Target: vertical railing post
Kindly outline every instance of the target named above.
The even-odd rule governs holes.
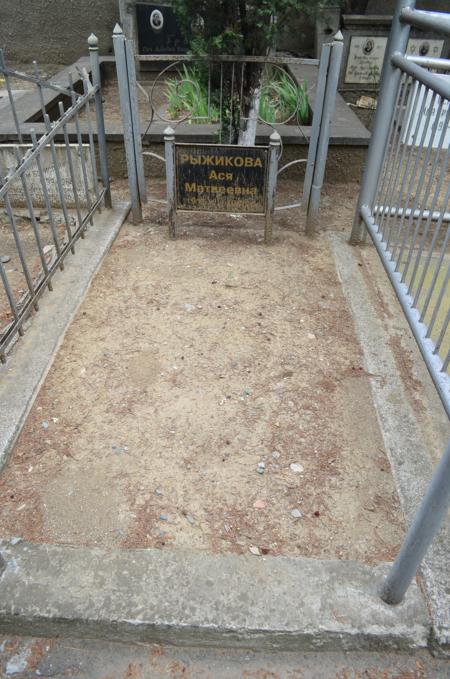
[[[132,209],[132,215],[134,223],[142,221],[142,198],[139,185],[139,177],[137,165],[139,161],[142,163],[142,153],[139,160],[136,156],[136,152],[135,137],[136,131],[133,127],[133,118],[130,100],[130,87],[135,87],[135,83],[130,83],[127,61],[126,39],[120,26],[116,24],[113,34],[113,40],[120,102],[123,126],[124,142]]]
[[[20,143],[23,143],[23,138],[19,120],[18,118],[10,81],[10,77],[8,73],[6,63],[4,57],[3,51],[4,50],[0,49],[0,74],[3,74],[5,82],[8,95],[9,101],[18,138]]]
[[[397,604],[401,602],[411,581],[416,573],[426,552],[446,515],[450,500],[450,443],[434,472],[430,485],[412,522],[399,553],[387,577],[382,585],[380,596],[387,604]]]
[[[130,107],[131,117],[133,128],[133,137],[135,152],[138,185],[140,194],[141,202],[147,203],[147,196],[143,161],[139,111],[138,105],[137,90],[136,62],[135,58],[133,41],[125,39],[125,48],[128,78],[128,84]]]
[[[405,8],[414,8],[416,0],[397,0],[390,33],[386,48],[385,56],[381,76],[377,107],[374,119],[374,123],[356,209],[350,243],[355,244],[360,242],[362,221],[361,216],[361,207],[371,205],[374,201],[380,175],[383,165],[386,147],[388,142],[388,133],[395,108],[395,103],[401,75],[401,71],[393,66],[391,59],[393,54],[398,51],[405,54],[411,26],[400,21],[400,13]]]
[[[169,237],[174,239],[176,236],[176,216],[175,193],[175,167],[174,150],[175,134],[173,129],[169,126],[164,131],[165,160],[166,164],[166,176],[167,198],[169,229]]]
[[[106,140],[104,118],[102,100],[100,63],[99,59],[98,38],[93,33],[89,36],[88,41],[93,85],[98,87],[95,97],[95,106],[97,130],[97,139],[99,155],[100,168],[100,172],[105,193],[104,200],[106,208],[111,208],[112,204],[111,199],[110,180],[109,175]]]
[[[303,189],[303,204],[307,210],[309,204],[315,165],[316,161],[317,147],[319,138],[322,116],[324,99],[331,48],[331,44],[327,43],[322,46],[317,79],[317,84],[314,103],[314,109],[308,153]]]
[[[320,129],[317,142],[317,148],[314,163],[314,168],[311,183],[309,198],[306,208],[307,212],[306,225],[306,234],[312,236],[315,232],[319,214],[320,198],[325,172],[331,127],[332,119],[334,111],[342,57],[343,47],[342,39],[337,39],[330,45],[330,49],[325,89],[323,96],[322,114],[320,121]]]
[[[265,222],[265,229],[264,240],[265,244],[270,244],[272,240],[273,221],[273,217],[275,206],[275,202],[278,168],[278,161],[280,152],[281,140],[279,133],[275,131],[271,134],[269,143],[268,174]]]

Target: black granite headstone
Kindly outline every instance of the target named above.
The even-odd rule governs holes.
[[[175,13],[172,7],[164,5],[136,3],[136,13],[139,53],[143,55],[158,54],[181,54],[186,52],[186,45],[177,21]]]

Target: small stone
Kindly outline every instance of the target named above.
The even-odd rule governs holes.
[[[303,514],[302,513],[299,509],[296,508],[291,511],[291,516],[296,519],[301,518],[302,518]]]
[[[12,537],[10,540],[10,544],[14,546],[20,543],[23,539],[20,537]]]
[[[193,304],[189,303],[185,303],[184,305],[184,309],[189,312],[193,311],[195,308],[195,306]]]
[[[161,496],[163,495],[163,491],[162,493],[161,489],[157,488],[156,490],[155,488],[155,493],[157,496]]]
[[[163,521],[167,521],[168,519],[168,515],[164,514],[160,514],[159,519],[159,520]]]
[[[128,446],[124,446],[112,445],[111,447],[113,452],[117,454],[122,454],[127,453],[129,449]]]
[[[193,517],[189,514],[186,515],[186,519],[192,526],[195,522],[195,521]]]
[[[291,463],[290,466],[291,471],[295,473],[301,473],[304,471],[304,467],[299,463]]]
[[[311,333],[308,333],[308,339],[315,340],[313,339],[317,339],[316,338],[315,334]]]
[[[264,500],[258,499],[254,502],[253,506],[254,508],[259,509],[263,509],[266,507],[266,503]]]
[[[4,255],[2,256],[1,257],[1,262],[4,264],[8,263],[11,259],[9,256]]]
[[[42,428],[47,429],[49,428],[49,422],[45,420],[46,421],[42,421]]]
[[[275,459],[279,459],[281,455],[281,453],[277,451],[273,451],[272,453],[272,457]]]
[[[260,463],[259,461],[257,468],[257,472],[260,474],[264,474],[265,468],[265,463],[266,462],[262,461]]]
[[[262,554],[257,546],[250,546],[249,549],[250,553],[256,556],[260,556]]]

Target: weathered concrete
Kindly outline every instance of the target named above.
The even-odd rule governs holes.
[[[119,643],[100,640],[81,640],[70,638],[57,639],[0,637],[0,676],[17,676],[24,677],[51,677],[55,679],[65,679],[72,676],[81,679],[165,679],[169,677],[182,677],[186,679],[299,679],[364,678],[377,679],[433,679],[448,678],[448,662],[431,656],[427,651],[421,650],[413,653],[373,652],[271,652],[214,648],[193,648],[146,644]]]
[[[0,367],[0,402],[2,406],[0,410],[0,470],[4,465],[42,383],[45,378],[67,329],[86,293],[93,277],[114,240],[129,211],[129,203],[118,203],[113,210],[105,210],[95,217],[94,226],[89,228],[85,239],[78,241],[75,257],[66,257],[64,270],[53,278],[54,290],[45,294],[39,312],[33,316],[27,324],[28,330],[17,344],[6,364]]]
[[[209,645],[286,650],[317,650],[412,649],[426,646],[429,630],[427,613],[419,588],[413,584],[403,604],[396,607],[385,605],[377,595],[377,585],[387,570],[386,564],[373,568],[354,562],[328,561],[285,557],[219,556],[185,550],[124,550],[110,551],[34,544],[22,542],[14,545],[2,542],[0,550],[6,566],[0,579],[0,630],[9,633],[86,637],[125,641],[167,642],[182,645]]]
[[[68,150],[65,144],[55,144],[54,148],[66,204],[68,208],[76,207],[74,186],[72,182],[68,157],[69,151],[71,157],[75,183],[79,203],[83,208],[88,206],[83,176],[80,149],[78,144],[70,144]],[[47,194],[52,207],[60,208],[61,201],[56,180],[56,175],[50,146],[46,146],[40,154],[41,164],[46,182]],[[35,208],[45,207],[46,205],[38,170],[35,162],[24,173],[32,203]],[[5,177],[11,169],[17,167],[17,161],[15,152],[16,144],[0,144],[0,176]],[[91,204],[95,202],[94,183],[89,144],[82,144],[82,150],[86,172],[87,186]],[[21,181],[16,180],[12,185],[8,193],[12,207],[26,207],[27,204]],[[26,144],[21,144],[17,146],[23,156],[33,146]]]
[[[86,39],[93,31],[98,37],[102,53],[112,52],[112,30],[119,17],[118,0],[97,0],[93,2],[89,0],[42,0],[33,6],[28,0],[3,0],[0,4],[0,44],[5,50],[8,60],[29,61],[36,59],[42,63],[47,62],[70,63],[86,52]]]
[[[367,372],[372,375],[371,386],[382,433],[397,489],[405,515],[410,523],[430,481],[433,465],[424,438],[412,409],[392,351],[386,341],[386,331],[373,304],[368,288],[358,264],[358,251],[346,243],[341,235],[333,233],[329,235],[334,252],[338,271],[354,319],[355,327],[363,351]],[[437,645],[450,651],[450,521],[446,521],[436,537],[423,563],[421,570],[427,595],[430,603],[433,623],[433,637]],[[438,413],[442,409],[442,418],[448,438],[449,430],[448,422],[436,394],[432,394],[433,406]],[[416,350],[416,362],[423,362],[418,349],[413,345]],[[402,312],[399,305],[397,313],[403,319]]]

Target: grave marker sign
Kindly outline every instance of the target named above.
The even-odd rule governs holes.
[[[281,140],[278,132],[273,132],[268,146],[243,146],[235,145],[176,143],[174,130],[169,127],[164,132],[169,230],[170,237],[176,237],[176,213],[181,212],[206,212],[265,215],[265,227],[264,236],[266,244],[271,241],[279,155]]]
[[[269,147],[252,147],[200,144],[177,144],[175,146],[176,200],[176,210],[265,214],[266,206],[266,190]]]

